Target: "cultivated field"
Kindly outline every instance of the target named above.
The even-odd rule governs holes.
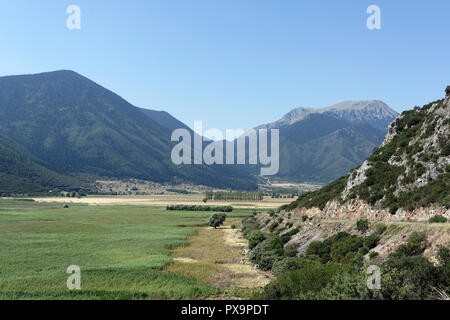
[[[189,299],[222,298],[231,295],[244,298],[268,282],[268,276],[250,266],[245,259],[246,241],[239,236],[237,229],[231,229],[231,223],[239,226],[241,218],[252,215],[251,203],[236,208],[228,217],[226,225],[216,230],[206,226],[211,212],[167,211],[160,205],[176,203],[199,204],[190,195],[182,196],[168,196],[158,200],[149,197],[115,198],[110,197],[74,199],[58,198],[38,201],[0,200],[0,299]],[[81,291],[68,291],[66,284],[69,275],[65,272],[70,264],[81,267]],[[258,205],[275,206],[276,201],[266,200]],[[70,203],[68,208],[64,208],[61,200],[81,203]]]
[[[93,205],[125,205],[148,206],[162,206],[178,204],[199,205],[205,205],[202,201],[204,194],[193,194],[191,195],[157,195],[135,196],[91,196],[80,198],[51,197],[37,198],[32,198],[37,202],[42,202],[73,203]],[[223,201],[209,200],[206,205],[228,205],[241,208],[275,208],[293,201],[294,199],[289,199],[265,197],[263,201]]]

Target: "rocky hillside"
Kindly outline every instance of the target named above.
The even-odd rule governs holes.
[[[305,215],[307,210],[310,215],[320,215],[332,218],[356,218],[367,217],[378,220],[426,220],[432,215],[438,214],[449,217],[450,213],[450,145],[449,137],[450,131],[450,90],[447,89],[445,99],[428,104],[421,108],[416,107],[412,110],[403,112],[389,127],[388,133],[383,142],[361,166],[350,171],[350,174],[335,181],[323,188],[315,192],[303,195],[297,200],[282,209],[288,211],[300,211]]]

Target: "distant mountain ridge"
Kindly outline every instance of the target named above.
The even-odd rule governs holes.
[[[364,100],[360,101],[345,101],[329,107],[316,109],[312,108],[295,108],[277,121],[256,127],[256,129],[280,129],[280,169],[277,177],[284,180],[299,182],[309,181],[327,183],[343,175],[347,171],[363,162],[373,149],[381,143],[389,124],[399,115],[381,100]]]
[[[150,118],[156,122],[160,125],[173,131],[174,130],[182,128],[191,131],[191,129],[186,125],[182,122],[177,119],[167,112],[165,111],[158,111],[149,109],[141,108],[140,109],[141,111]]]
[[[378,100],[352,100],[348,101],[344,101],[328,107],[322,108],[306,108],[300,107],[292,110],[277,121],[256,128],[282,128],[293,124],[304,119],[311,114],[324,114],[328,115],[357,124],[367,124],[384,131],[388,126],[399,114],[382,101]]]

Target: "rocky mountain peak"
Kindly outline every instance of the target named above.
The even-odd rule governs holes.
[[[288,126],[305,119],[312,114],[324,114],[338,119],[343,120],[359,125],[370,125],[381,130],[385,131],[390,122],[394,120],[398,115],[398,113],[392,109],[385,103],[379,100],[347,100],[325,108],[308,108],[300,107],[292,110],[277,121],[257,128],[280,128]]]

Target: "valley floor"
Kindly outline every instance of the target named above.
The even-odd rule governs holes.
[[[94,205],[124,205],[147,206],[162,206],[179,204],[194,205],[210,205],[214,206],[229,205],[235,207],[244,209],[255,208],[275,208],[290,203],[294,199],[288,198],[278,198],[264,197],[264,200],[255,202],[251,201],[227,201],[209,200],[206,204],[201,200],[204,198],[204,194],[194,194],[190,195],[157,195],[135,196],[91,196],[79,198],[51,197],[39,197],[33,198],[34,201],[42,203],[70,203]]]
[[[270,274],[264,273],[251,266],[246,259],[247,243],[231,225],[239,227],[241,219],[252,215],[253,210],[239,207],[229,213],[225,226],[215,229],[207,226],[210,212],[167,211],[162,206],[124,205],[92,205],[69,203],[66,209],[62,203],[13,200],[0,200],[0,299],[212,299],[247,298],[270,281]],[[81,268],[81,290],[68,291],[66,283],[69,276],[66,271],[72,264]]]

